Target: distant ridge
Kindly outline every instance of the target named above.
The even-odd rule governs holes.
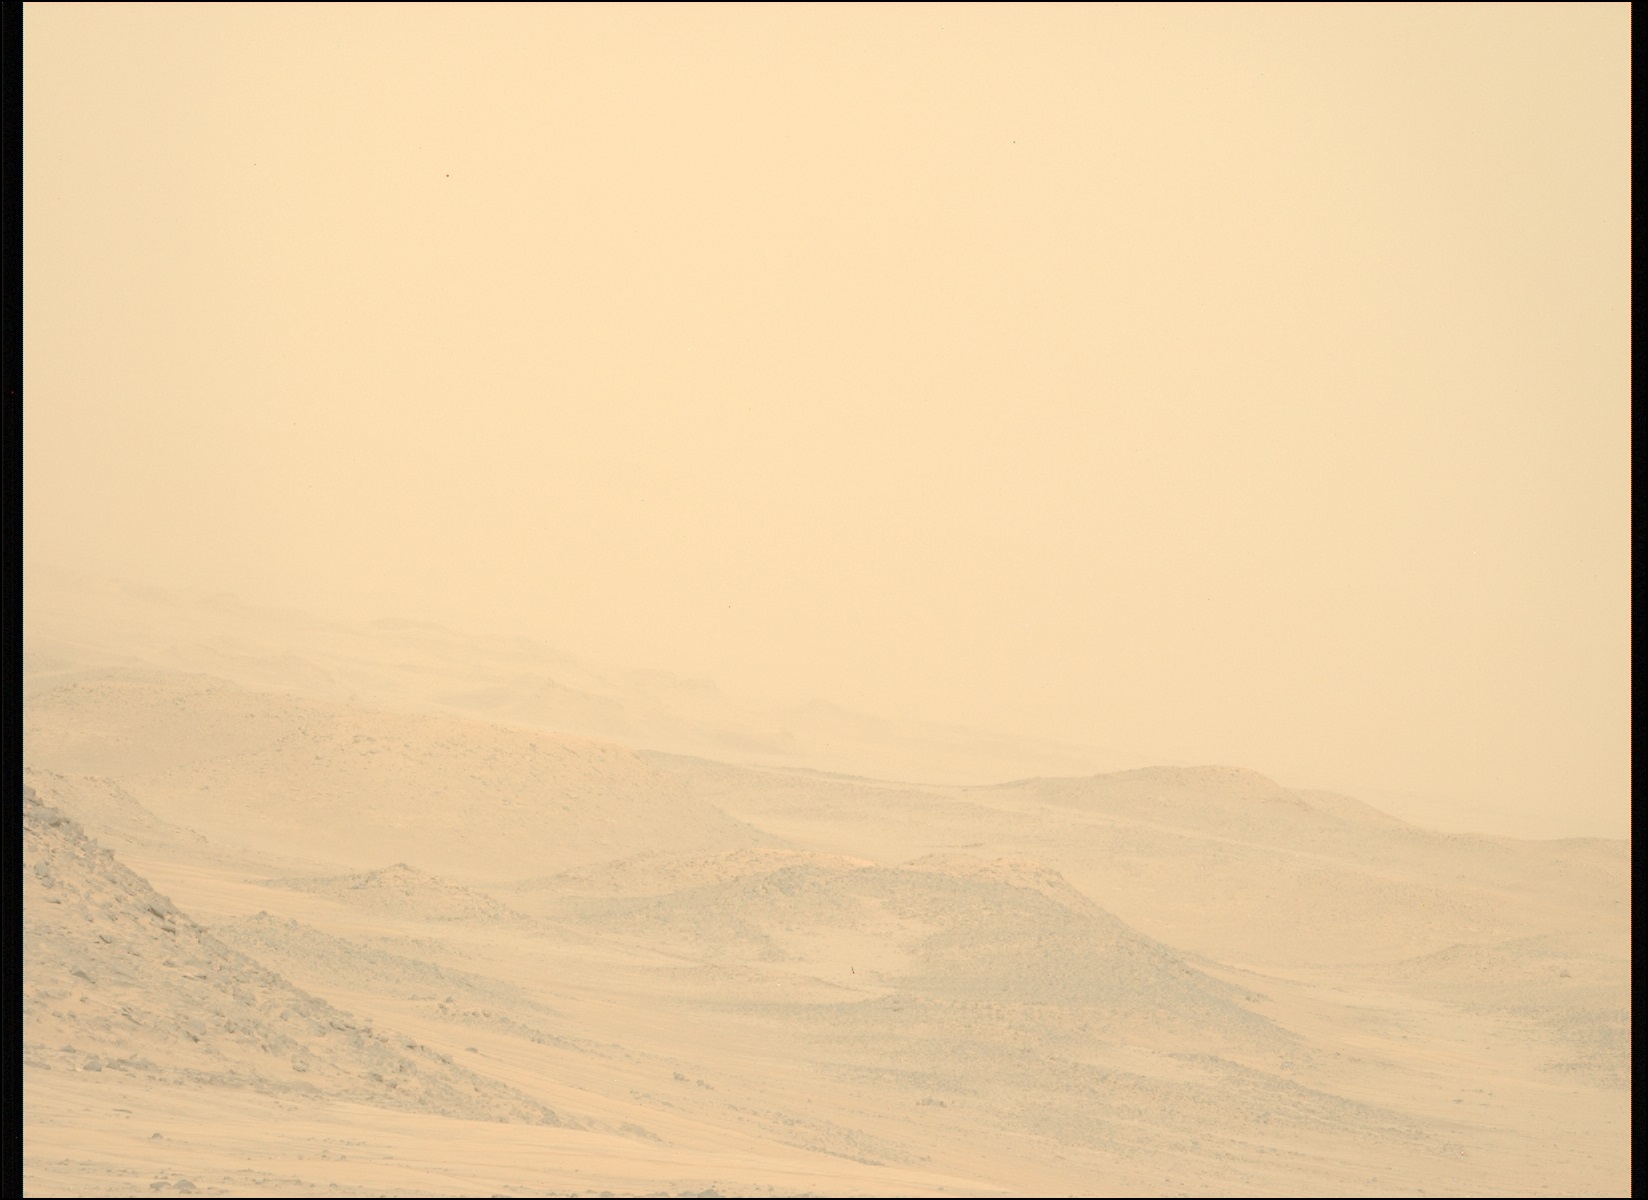
[[[177,592],[48,567],[35,567],[28,580],[30,618],[25,631],[27,659],[39,669],[122,664],[209,674],[251,688],[514,724],[528,728],[619,741],[633,748],[869,777],[915,779],[942,784],[978,784],[1033,773],[1091,770],[1102,757],[1094,748],[998,734],[939,723],[885,719],[821,700],[779,706],[729,695],[711,682],[661,671],[596,665],[521,635],[467,633],[433,622],[388,615],[356,625],[216,595]]]

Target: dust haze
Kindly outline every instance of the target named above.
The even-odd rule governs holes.
[[[30,4],[25,11],[25,1179],[30,1194],[1617,1194],[1629,1188],[1629,8],[1625,6],[145,6]]]

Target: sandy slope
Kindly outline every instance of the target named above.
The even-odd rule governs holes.
[[[59,662],[33,679],[27,708],[26,893],[26,1168],[29,1193],[458,1194],[1615,1194],[1629,1188],[1628,854],[1619,842],[1540,843],[1434,835],[1344,797],[1291,791],[1245,771],[1176,769],[967,787],[903,784],[657,754],[536,730],[252,689],[197,675]]]
[[[208,933],[28,788],[23,811],[27,909],[24,1006],[30,1065],[38,1069],[120,1072],[160,1080],[243,1087],[271,1094],[324,1095],[456,1117],[562,1124],[553,1111],[476,1074],[420,1043],[372,1028],[299,989]]]
[[[414,919],[439,920],[507,921],[520,915],[493,898],[469,888],[456,886],[402,862],[380,870],[336,877],[299,877],[269,880],[267,886],[307,892],[369,909]]]
[[[1086,778],[1031,780],[992,787],[936,788],[780,769],[738,767],[669,755],[650,755],[651,760],[679,775],[695,795],[755,825],[802,842],[842,852],[873,845],[884,862],[957,849],[1009,851],[1055,867],[1086,894],[1130,922],[1178,947],[1226,961],[1282,963],[1393,961],[1461,942],[1500,940],[1536,930],[1593,926],[1622,951],[1628,926],[1629,858],[1625,843],[1596,839],[1538,842],[1437,833],[1407,825],[1348,799],[1287,790],[1260,776],[1228,768],[1165,768]]]
[[[210,677],[114,669],[55,681],[30,695],[24,725],[31,763],[67,772],[113,776],[164,819],[196,828],[218,842],[256,852],[290,853],[345,866],[377,868],[399,860],[466,877],[504,878],[651,849],[730,847],[773,840],[682,793],[673,778],[616,744],[435,716],[364,709],[284,694],[252,692]]]

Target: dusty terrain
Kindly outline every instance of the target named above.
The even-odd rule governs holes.
[[[30,1194],[1623,1194],[1629,1189],[1629,855],[1624,841],[1536,842],[1429,832],[1342,796],[1295,791],[1238,768],[1166,768],[985,783],[896,783],[783,765],[779,738],[654,680],[556,690],[551,662],[408,630],[263,629],[228,612],[213,635],[33,623],[26,708],[25,1173]],[[839,760],[893,762],[899,730],[876,725],[835,744]],[[554,718],[572,690],[609,725]],[[1003,744],[984,755],[998,763],[1037,752]],[[992,778],[977,760],[951,776]]]

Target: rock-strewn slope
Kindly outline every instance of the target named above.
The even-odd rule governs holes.
[[[279,1092],[317,1094],[392,1108],[483,1120],[567,1124],[556,1113],[514,1089],[457,1065],[436,1050],[370,1025],[303,991],[211,935],[29,788],[24,797],[25,915],[24,1015],[28,1063],[35,1068],[83,1071],[114,1070]]]

